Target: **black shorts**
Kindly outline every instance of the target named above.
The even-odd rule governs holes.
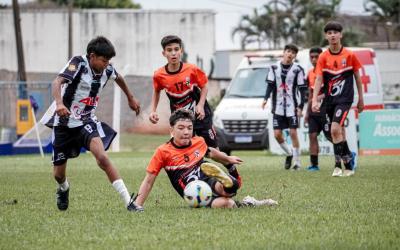
[[[349,111],[351,108],[352,103],[345,103],[341,104],[333,104],[327,105],[326,110],[326,112],[328,116],[331,123],[335,122],[338,123],[343,127],[347,116]]]
[[[117,133],[110,127],[104,123],[99,123],[91,122],[81,126],[74,128],[70,128],[63,126],[59,126],[53,127],[53,138],[52,142],[53,150],[53,154],[52,161],[54,166],[62,165],[66,162],[68,158],[73,158],[78,157],[80,153],[83,146],[86,150],[90,150],[90,143],[91,139],[97,137],[101,137],[104,145],[105,150],[107,150],[111,144]]]
[[[310,115],[309,118],[308,122],[308,126],[309,134],[313,133],[317,133],[319,135],[321,131],[323,132],[326,138],[330,141],[331,141],[331,132],[330,134],[331,129],[331,125],[329,121],[329,118],[327,118],[327,115]]]
[[[211,123],[209,124],[204,124],[204,126],[200,126],[193,129],[195,130],[193,131],[194,135],[198,136],[203,137],[208,147],[210,147],[217,148],[218,146],[217,142],[216,133]]]
[[[293,116],[289,117],[277,115],[274,114],[273,117],[273,126],[274,130],[281,130],[289,128],[292,128],[297,129],[299,126],[299,120],[297,116]]]

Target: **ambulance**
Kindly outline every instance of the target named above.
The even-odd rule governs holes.
[[[281,60],[284,51],[280,50],[278,51],[259,51],[250,53],[245,55],[238,66],[230,83],[221,101],[216,108],[214,113],[213,124],[217,132],[218,144],[220,150],[229,154],[233,150],[258,150],[269,149],[269,137],[268,127],[271,126],[270,103],[267,104],[266,110],[261,109],[261,104],[265,95],[267,85],[265,80],[269,70],[269,66]],[[363,66],[360,70],[360,74],[364,93],[365,110],[384,109],[382,84],[375,52],[372,48],[347,48],[353,51],[360,61]],[[306,74],[312,66],[309,60],[309,49],[299,50],[296,60],[304,69]],[[358,99],[356,95],[353,105],[354,107]]]

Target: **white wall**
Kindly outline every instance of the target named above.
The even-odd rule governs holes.
[[[148,76],[152,75],[155,69],[164,65],[166,61],[161,54],[162,49],[160,43],[161,38],[165,35],[174,34],[182,38],[189,56],[188,61],[196,64],[196,57],[202,57],[205,72],[210,70],[210,61],[215,50],[215,13],[207,10],[132,10],[118,9],[114,10],[92,9],[90,10],[75,10],[73,16],[73,55],[85,54],[87,43],[97,35],[104,35],[112,41],[116,49],[117,55],[113,60],[115,66],[121,70],[126,65],[130,65],[127,74]],[[53,10],[33,10],[21,12],[21,24],[26,68],[26,72],[58,72],[65,64],[68,58],[68,13],[62,9]],[[17,71],[17,63],[14,28],[12,10],[0,10],[0,68],[12,71]]]

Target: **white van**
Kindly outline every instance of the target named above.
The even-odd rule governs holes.
[[[231,82],[228,87],[224,96],[214,112],[214,118],[213,123],[217,133],[218,143],[220,150],[229,154],[233,150],[257,150],[269,148],[268,127],[270,124],[268,120],[270,109],[270,103],[267,104],[267,110],[261,109],[261,104],[265,95],[267,85],[265,80],[269,70],[269,66],[281,60],[284,51],[280,50],[278,51],[264,51],[254,52],[244,56],[236,70]],[[365,109],[383,109],[383,94],[379,72],[374,50],[367,48],[351,48],[364,66],[360,71],[364,88],[364,93]],[[311,67],[309,60],[309,49],[305,50],[300,50],[297,55],[296,61],[305,69],[306,74]]]

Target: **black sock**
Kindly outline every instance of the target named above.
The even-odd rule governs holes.
[[[353,169],[352,168],[350,164],[351,157],[351,153],[347,143],[347,141],[343,141],[340,143],[342,148],[341,157],[342,160],[346,169],[349,170]]]
[[[343,151],[343,142],[338,142],[340,143],[334,143],[333,145],[334,149],[335,163],[335,167],[337,167],[341,168],[341,163]]]
[[[348,145],[347,141],[345,141],[347,140],[343,141],[344,148],[343,149],[344,154],[351,156],[352,153],[351,152]]]
[[[238,177],[239,179],[239,174],[237,170],[235,165],[233,164],[226,164],[228,165],[224,165],[228,171],[230,175],[237,179]]]
[[[310,161],[312,166],[318,166],[318,155],[310,155]]]
[[[240,187],[240,183],[239,182],[235,177],[231,176],[229,176],[231,179],[233,183],[233,186],[229,188],[224,187],[224,191],[227,193],[232,194],[233,197],[237,192],[237,191]]]

